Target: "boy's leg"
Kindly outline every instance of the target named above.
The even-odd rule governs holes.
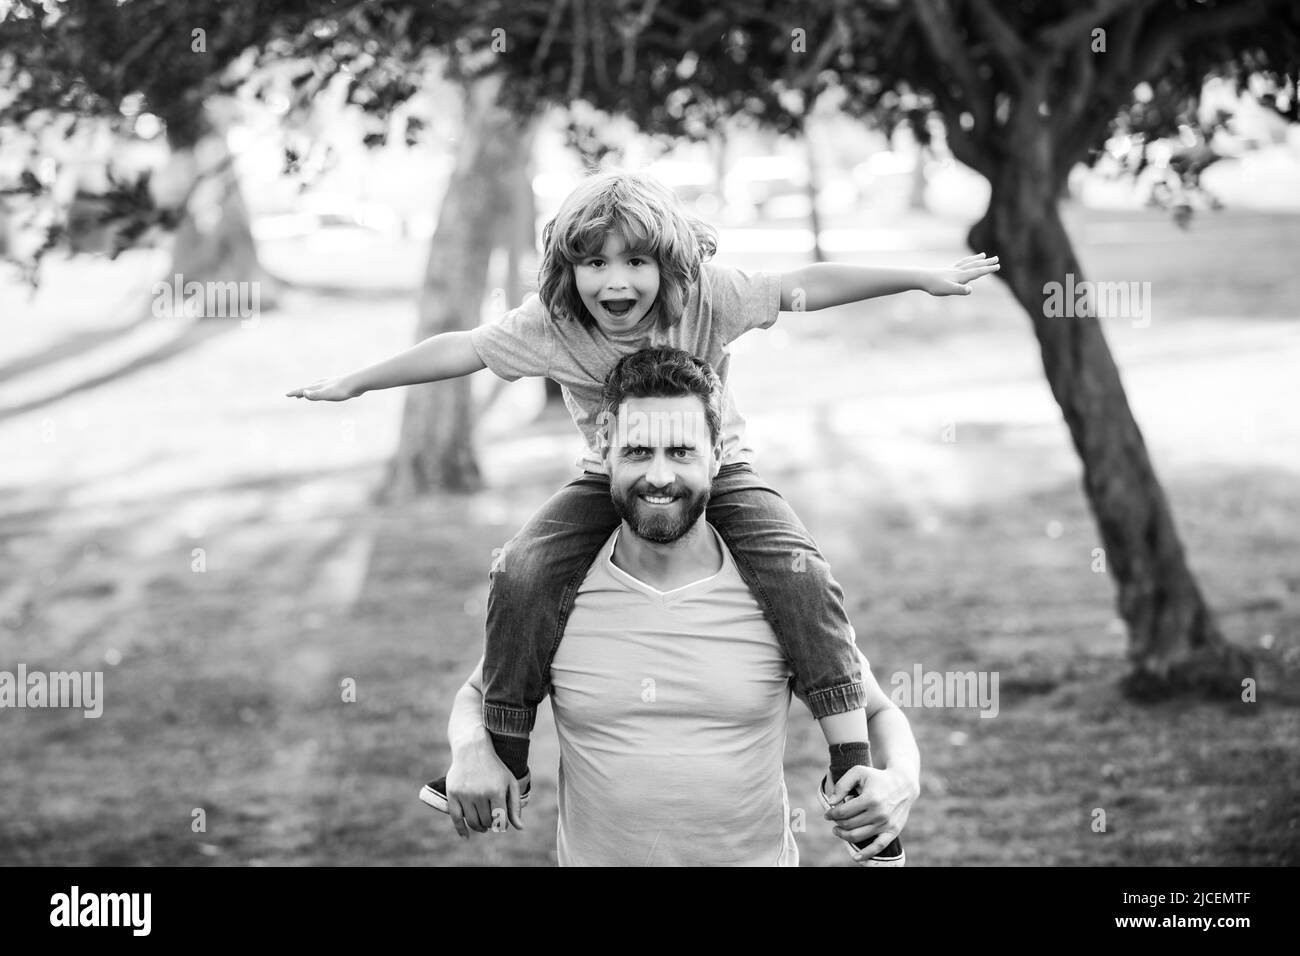
[[[606,477],[588,472],[559,490],[505,546],[492,567],[487,613],[484,669],[484,722],[502,759],[519,778],[526,773],[528,742],[538,706],[548,691],[550,666],[578,589],[600,547],[618,525]]]
[[[796,690],[827,733],[836,716],[865,708],[865,693],[854,633],[843,606],[843,592],[799,518],[775,490],[760,480],[748,464],[725,465],[714,482],[705,515],[727,544],[737,566],[751,588],[791,662],[796,678]],[[871,766],[869,743],[863,730],[862,739],[828,739],[831,784],[854,766]],[[897,837],[865,865],[901,866],[906,859]],[[819,799],[827,802],[819,785]],[[868,842],[856,845],[860,851]]]
[[[759,478],[748,464],[725,465],[713,483],[705,517],[719,532],[768,619],[796,674],[796,689],[817,720],[865,707],[865,691],[853,631],[843,605],[843,591],[830,573],[829,566],[796,514],[779,494]]]
[[[748,464],[724,466],[713,485],[706,515],[723,538],[791,662],[796,689],[828,735],[830,766],[829,780],[834,783],[854,765],[872,766],[864,718],[848,721],[849,712],[865,709],[865,690],[853,630],[843,606],[843,592],[800,519],[778,493],[760,480]],[[906,860],[897,838],[865,865],[899,866]],[[843,727],[862,724],[861,740],[841,737]],[[837,725],[835,739],[830,738],[831,725]],[[827,802],[819,784],[819,799]]]

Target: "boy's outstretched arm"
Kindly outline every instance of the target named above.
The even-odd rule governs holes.
[[[998,257],[989,258],[982,253],[959,260],[951,267],[944,269],[906,267],[896,268],[862,266],[834,263],[816,263],[782,274],[780,310],[785,311],[813,311],[876,297],[912,290],[925,291],[932,295],[963,295],[971,293],[970,282],[999,270]]]
[[[356,397],[367,391],[443,380],[466,375],[486,367],[471,342],[470,331],[462,330],[435,335],[404,351],[385,360],[339,377],[318,380],[310,385],[290,390],[286,396],[318,401],[341,401]]]

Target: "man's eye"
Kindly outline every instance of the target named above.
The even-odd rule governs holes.
[[[673,454],[678,457],[681,458],[689,457],[693,449],[682,447],[678,448],[672,449]]]
[[[648,453],[648,449],[641,447],[628,447],[625,452],[628,457],[638,457],[647,453]]]

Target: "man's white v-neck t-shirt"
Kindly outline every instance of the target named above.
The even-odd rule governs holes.
[[[710,577],[663,593],[615,566],[610,559],[620,532],[616,530],[602,548],[579,591],[551,669],[551,695],[560,748],[558,853],[559,865],[799,865],[782,768],[793,671],[720,536],[722,568]]]

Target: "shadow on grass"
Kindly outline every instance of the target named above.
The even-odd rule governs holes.
[[[208,319],[190,322],[185,331],[142,354],[135,355],[105,372],[84,376],[68,387],[36,399],[0,408],[0,421],[46,407],[72,395],[126,378],[142,370],[179,356],[212,339],[238,328],[238,320]],[[20,363],[26,373],[62,359],[92,351],[94,347],[111,341],[148,322],[159,321],[150,316],[108,333],[93,333],[69,343],[62,343],[31,359],[24,358]],[[6,377],[0,371],[0,379]]]
[[[480,653],[490,551],[515,530],[483,516],[492,493],[341,516],[336,532],[311,536],[313,523],[270,522],[273,495],[293,478],[237,483],[266,490],[268,507],[235,531],[261,527],[263,550],[207,574],[150,566],[139,600],[118,609],[71,659],[53,659],[41,624],[68,597],[38,596],[31,619],[4,632],[5,659],[35,667],[105,670],[105,712],[98,721],[65,711],[9,711],[0,748],[0,858],[10,863],[548,865],[554,862],[556,747],[553,726],[544,712],[534,739],[535,795],[523,831],[458,840],[447,821],[415,799],[421,781],[446,770],[445,725],[451,700]],[[1277,513],[1297,514],[1289,475],[1254,472],[1171,485],[1190,551],[1212,600],[1267,592],[1277,603],[1245,602],[1224,627],[1237,640],[1264,629],[1273,634],[1256,704],[1167,703],[1143,708],[1123,699],[1116,686],[1124,670],[1122,640],[1104,631],[1112,615],[1107,584],[1081,573],[1069,547],[1042,537],[1044,513],[1083,530],[1089,521],[1077,487],[1063,486],[1016,505],[945,514],[939,530],[924,534],[882,504],[838,513],[863,545],[860,560],[837,568],[864,648],[887,694],[910,669],[998,671],[1003,683],[998,715],[988,720],[971,707],[905,707],[923,752],[923,791],[907,830],[914,865],[1294,864],[1300,861],[1300,814],[1290,782],[1300,776],[1300,712],[1271,696],[1300,663],[1297,597]],[[793,707],[786,761],[792,808],[805,812],[799,840],[804,865],[849,863],[815,808],[812,788],[822,769],[825,744],[805,709]],[[372,539],[358,593],[343,604],[302,600],[325,557],[357,534]],[[815,532],[825,517],[794,481],[787,494]],[[93,617],[99,599],[92,590],[80,597]]]

